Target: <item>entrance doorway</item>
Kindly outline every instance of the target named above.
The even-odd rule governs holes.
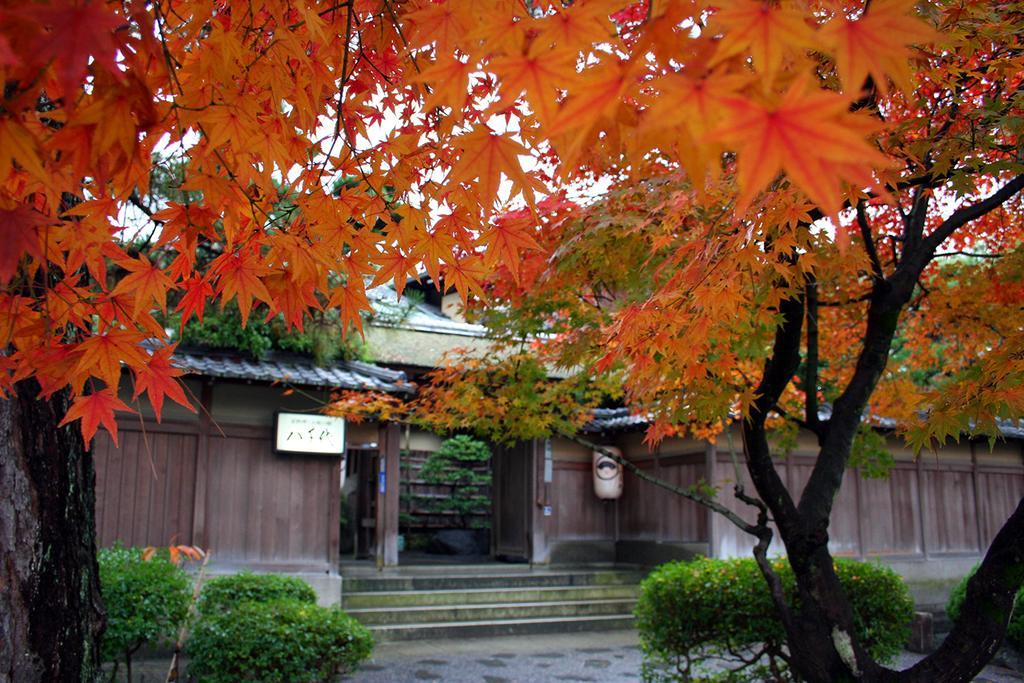
[[[399,564],[470,564],[490,562],[492,557],[491,529],[493,476],[490,461],[455,461],[431,451],[409,450],[400,454]]]
[[[343,556],[365,559],[373,556],[376,548],[376,522],[377,494],[376,487],[380,456],[378,450],[349,448],[346,454],[346,475],[345,484],[342,488],[341,552]]]
[[[507,447],[494,447],[493,454],[493,553],[496,559],[513,562],[529,562],[532,554],[532,527],[536,496],[534,479],[536,450],[534,440]]]

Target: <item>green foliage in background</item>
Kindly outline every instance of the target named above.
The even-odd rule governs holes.
[[[116,547],[99,550],[98,557],[101,594],[107,615],[107,625],[101,641],[101,657],[103,661],[118,664],[122,659],[130,669],[132,655],[143,646],[154,646],[172,641],[187,617],[192,596],[190,579],[183,569],[170,562],[166,554],[157,554],[147,560],[142,560],[142,549]]]
[[[1024,586],[1016,594],[1014,608],[1007,629],[1006,641],[1019,648],[1024,648]],[[949,598],[946,609],[949,618],[955,622],[959,619],[967,592],[967,583],[977,570],[977,565],[953,588]]]
[[[256,359],[262,359],[271,351],[289,352],[309,356],[321,365],[337,360],[363,359],[368,351],[358,334],[344,333],[337,312],[324,313],[311,320],[307,320],[303,331],[289,330],[280,315],[267,320],[256,314],[250,316],[246,326],[242,326],[241,313],[233,301],[223,307],[209,309],[201,322],[193,318],[182,331],[180,340],[183,345],[214,349],[238,351]]]
[[[245,681],[264,683],[309,683],[334,681],[339,674],[350,672],[371,656],[374,640],[368,630],[341,610],[293,600],[279,600],[271,602],[245,602],[225,611],[205,612],[193,629],[186,648],[189,664],[189,674],[200,683],[233,683]]]
[[[491,451],[486,443],[465,435],[458,435],[444,441],[436,452],[430,454],[423,466],[421,476],[427,483],[437,485],[445,484],[453,487],[449,498],[432,501],[436,512],[449,511],[458,514],[462,528],[468,528],[471,524],[483,528],[488,528],[491,503],[489,491],[492,481],[492,476],[489,466]],[[484,518],[473,519],[473,515],[480,515]]]
[[[642,674],[645,681],[792,681],[785,663],[785,635],[763,577],[753,558],[723,560],[709,559],[668,563],[657,568],[643,581],[636,610],[637,624],[645,657]],[[904,583],[894,571],[879,564],[836,559],[835,568],[854,611],[857,637],[874,658],[884,661],[896,656],[909,636],[914,604]],[[793,596],[795,581],[787,561],[778,559],[772,561],[788,596]]]
[[[269,574],[255,574],[248,571],[236,574],[215,577],[208,580],[203,586],[197,607],[201,613],[226,612],[246,602],[269,602],[283,600],[290,600],[313,605],[317,598],[315,591],[308,583],[297,577]]]

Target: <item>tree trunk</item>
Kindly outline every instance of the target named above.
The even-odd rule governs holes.
[[[104,625],[104,614],[100,598],[94,521],[95,479],[91,453],[84,446],[77,425],[57,427],[68,408],[67,392],[62,391],[47,400],[38,400],[39,386],[34,380],[21,381],[8,399],[0,401],[0,489],[4,498],[0,510],[0,683],[93,681],[98,671],[98,641]]]

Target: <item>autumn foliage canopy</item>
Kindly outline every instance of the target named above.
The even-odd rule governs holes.
[[[600,302],[600,283],[643,270],[652,284],[605,319],[559,332],[608,335],[596,367],[629,367],[631,399],[659,407],[667,423],[704,418],[737,400],[733,390],[772,334],[776,301],[811,277],[823,282],[822,301],[857,297],[871,271],[899,258],[899,199],[945,203],[950,210],[991,193],[1020,171],[1021,75],[1020,8],[1009,2],[884,0],[682,1],[406,0],[75,2],[54,0],[6,6],[0,17],[0,347],[0,392],[33,377],[45,395],[68,388],[74,400],[66,421],[79,420],[87,441],[101,424],[116,434],[115,412],[132,410],[119,396],[146,396],[159,413],[165,399],[188,405],[169,347],[142,343],[167,340],[166,312],[200,320],[213,301],[235,301],[243,316],[278,316],[298,329],[314,312],[337,308],[344,323],[359,329],[368,286],[393,280],[398,293],[421,266],[463,294],[519,300],[533,291],[570,291],[574,282],[541,277],[550,263],[578,254],[596,274],[584,303]],[[1020,332],[989,304],[1021,301],[1021,259],[1014,256],[986,276],[963,276],[978,292],[965,313],[979,318],[967,351],[1021,350]],[[1003,251],[1018,244],[1019,219],[1009,207],[969,233],[949,236],[944,251]],[[138,210],[160,165],[181,169],[181,197],[140,218]],[[944,316],[963,315],[940,291],[931,317],[905,343],[933,354]],[[992,416],[1024,397],[975,396]],[[859,325],[857,307],[835,309],[843,336]],[[721,388],[699,403],[672,387]],[[577,208],[609,183],[615,188],[605,203]],[[558,321],[577,315],[559,298]],[[943,222],[940,210],[923,235]]]

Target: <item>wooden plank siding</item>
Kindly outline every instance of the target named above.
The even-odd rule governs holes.
[[[590,540],[638,540],[683,543],[706,543],[709,538],[709,522],[707,512],[694,502],[681,498],[626,471],[622,496],[617,500],[599,500],[593,490],[592,462],[577,460],[555,460],[553,464],[553,480],[548,493],[552,514],[543,528],[547,543]],[[695,484],[705,477],[706,465],[704,453],[664,457],[637,461],[637,465],[646,472],[684,488]]]
[[[897,461],[886,479],[865,479],[855,470],[848,471],[834,505],[830,533],[830,550],[835,556],[908,559],[981,555],[1024,494],[1024,462],[1019,465],[921,458],[917,461]],[[718,522],[711,550],[718,557],[747,556],[755,540],[730,524]],[[736,473],[730,459],[719,456],[714,461],[714,480],[720,489],[720,501],[750,520],[753,516],[751,510],[731,495]],[[814,462],[813,457],[792,455],[776,464],[794,494],[798,496],[805,486]],[[741,475],[749,491],[750,485],[744,470]],[[780,552],[781,546],[775,545],[773,550]]]
[[[323,571],[337,566],[340,493],[340,462],[338,458],[273,454],[271,429],[227,424],[206,434],[203,422],[153,424],[119,423],[120,448],[115,447],[107,433],[97,433],[93,447],[97,476],[97,533],[100,546],[194,544],[213,551],[217,563]]]

